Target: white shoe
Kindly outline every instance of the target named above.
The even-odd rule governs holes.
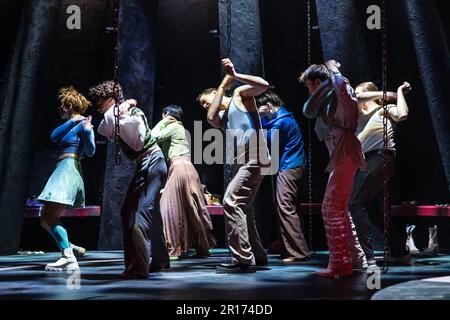
[[[74,245],[75,244],[70,243],[70,247],[73,251],[73,253],[75,256],[75,257],[79,258],[84,256],[86,252],[86,249],[82,247]]]
[[[406,229],[407,237],[406,246],[409,250],[409,251],[412,255],[419,254],[420,252],[418,248],[415,245],[413,237],[413,232],[416,227],[415,225],[408,225]]]
[[[79,270],[79,267],[76,259],[73,253],[72,248],[67,248],[69,249],[64,249],[62,252],[62,257],[56,262],[47,264],[45,268],[46,271],[74,271]]]

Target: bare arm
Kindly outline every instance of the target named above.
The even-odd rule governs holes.
[[[216,128],[220,128],[222,127],[221,120],[219,114],[221,104],[226,90],[230,88],[232,83],[232,77],[228,75],[226,75],[217,90],[215,97],[210,106],[208,109],[207,118],[208,123],[212,126]]]
[[[261,77],[239,73],[235,69],[233,64],[230,59],[223,59],[222,63],[226,70],[228,75],[237,80],[245,84],[245,85],[239,87],[235,90],[234,94],[239,94],[243,98],[248,97],[252,97],[257,96],[265,92],[269,87],[269,83]]]
[[[378,100],[383,98],[383,92],[381,91],[365,91],[367,92],[358,93],[356,94],[358,99],[358,103],[364,103],[370,101]],[[396,103],[397,99],[397,94],[393,92],[387,92],[387,103]]]
[[[406,120],[408,115],[409,110],[404,94],[408,93],[411,89],[411,85],[407,82],[405,82],[398,88],[397,93],[397,106],[389,109],[389,114],[392,118],[394,121],[398,122]]]

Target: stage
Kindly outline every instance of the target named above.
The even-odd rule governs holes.
[[[450,254],[443,255],[433,258],[414,259],[414,266],[390,266],[388,274],[381,275],[381,290],[369,290],[366,283],[368,276],[365,271],[357,271],[352,278],[332,279],[321,279],[313,276],[314,270],[326,266],[327,252],[315,252],[312,260],[294,265],[284,265],[277,256],[271,255],[268,267],[249,274],[215,274],[215,265],[226,261],[228,254],[226,250],[216,248],[210,257],[203,259],[184,259],[171,262],[171,268],[167,271],[150,274],[149,280],[120,280],[115,277],[123,270],[123,257],[121,251],[91,251],[79,260],[81,271],[80,275],[61,272],[44,272],[45,263],[56,261],[59,255],[55,252],[51,253],[4,256],[0,257],[0,300],[181,300],[317,300],[327,300],[414,299],[450,299],[450,282],[443,278],[432,281],[420,281],[426,279],[447,276],[450,269]]]

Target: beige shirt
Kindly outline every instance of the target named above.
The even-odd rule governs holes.
[[[382,105],[366,115],[360,112],[358,120],[357,136],[361,143],[362,147],[362,151],[365,153],[376,150],[384,150],[383,131],[383,120],[384,116],[380,114],[380,110],[382,109]],[[387,147],[389,151],[390,150],[395,151],[394,132],[395,128],[395,123],[388,116],[387,127],[387,131],[388,143]],[[389,109],[397,106],[390,103],[387,107]]]

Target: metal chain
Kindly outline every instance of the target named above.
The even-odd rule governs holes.
[[[389,268],[388,264],[389,250],[390,252],[389,243],[389,237],[388,233],[390,208],[389,199],[389,191],[387,165],[388,167],[387,158],[388,134],[388,119],[387,96],[387,11],[386,0],[381,1],[382,11],[382,80],[383,102],[383,146],[384,150],[383,159],[383,192],[384,228],[384,263],[382,269],[383,273],[387,273]]]
[[[114,79],[113,77],[114,85],[113,87],[115,104],[114,107],[114,112],[115,128],[114,132],[115,150],[115,161],[116,165],[121,165],[121,156],[119,140],[120,138],[119,112],[119,104],[120,96],[118,84],[118,34],[119,16],[120,0],[114,0],[114,18],[113,25],[114,49]]]
[[[227,31],[226,46],[226,58],[231,59],[231,49],[232,43],[231,39],[232,35],[232,0],[227,0],[227,28],[226,33]],[[231,165],[227,164],[224,164],[224,179],[225,189],[227,188],[227,184],[230,180],[231,176]],[[231,251],[229,244],[228,238],[228,234],[225,229],[225,244],[228,249],[227,263],[233,263]],[[226,151],[226,147],[224,153],[224,155]]]
[[[308,199],[309,203],[308,214],[309,219],[308,223],[309,229],[309,250],[312,251],[313,243],[313,239],[312,208],[312,131],[313,123],[312,119],[308,119]],[[307,65],[309,66],[311,63],[311,4],[311,0],[308,0],[307,3]]]
[[[231,30],[232,22],[232,0],[227,0],[227,33],[226,52],[226,57],[229,58],[231,57],[231,48],[232,44],[231,40],[231,36],[232,28]]]

